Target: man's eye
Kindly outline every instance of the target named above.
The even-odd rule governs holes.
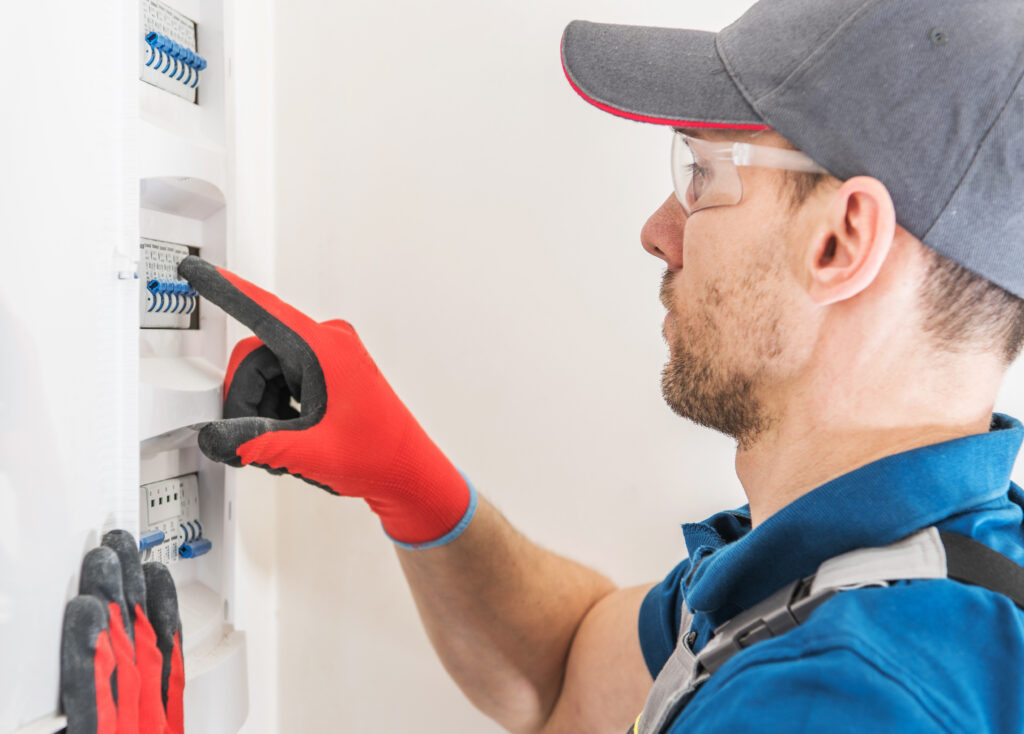
[[[709,169],[696,163],[691,163],[689,166],[691,176],[695,178],[700,178],[705,181],[709,177],[710,173]]]
[[[687,166],[691,182],[691,189],[694,200],[699,200],[706,190],[710,179],[710,170],[707,168],[696,163],[692,163]]]

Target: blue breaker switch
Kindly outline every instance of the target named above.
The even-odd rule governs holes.
[[[146,312],[153,312],[157,308],[158,303],[162,303],[162,290],[161,281],[157,279],[150,279],[147,283],[147,289],[151,294],[149,305]]]
[[[210,540],[204,538],[200,538],[191,542],[184,543],[179,546],[179,554],[184,558],[194,558],[203,555],[209,551],[212,545]]]
[[[146,34],[145,39],[146,42],[149,47],[149,57],[145,64],[147,67],[151,66],[156,58],[157,49],[156,48],[156,44],[158,40],[159,34],[151,31]]]
[[[147,290],[152,294],[153,298],[147,311],[160,313],[164,312],[175,313],[190,313],[194,306],[194,297],[196,293],[186,281],[172,281],[164,279],[152,279],[147,282]]]
[[[164,542],[166,536],[164,532],[159,530],[153,530],[141,535],[139,541],[139,549],[141,553],[159,545]]]

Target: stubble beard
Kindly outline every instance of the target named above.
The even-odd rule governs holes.
[[[671,272],[666,272],[662,284],[662,302],[668,306],[671,317],[664,334],[671,353],[661,375],[662,395],[669,406],[677,415],[736,439],[739,450],[749,448],[775,422],[759,396],[764,374],[763,361],[779,354],[781,350],[779,322],[781,318],[777,304],[756,289],[764,283],[750,281],[725,294],[720,283],[709,283],[700,303],[705,310],[698,326],[693,318],[686,322],[672,309]],[[731,345],[733,353],[738,347],[749,348],[748,354],[758,357],[753,368],[724,364],[723,334],[715,316],[737,315],[746,319],[739,333],[752,339],[752,343]]]

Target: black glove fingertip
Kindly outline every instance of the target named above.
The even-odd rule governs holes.
[[[124,597],[130,619],[134,620],[136,605],[144,609],[146,592],[144,579],[139,558],[139,547],[131,533],[122,529],[115,529],[105,534],[101,541],[102,546],[109,548],[116,553],[120,566]],[[128,631],[129,637],[133,637],[134,631],[133,627],[129,626]]]
[[[113,704],[110,700],[101,700],[98,694],[96,677],[97,645],[101,644],[99,638],[108,629],[107,612],[100,600],[91,596],[81,595],[74,598],[66,605],[62,629],[60,685],[62,710],[68,719],[68,732],[85,732],[98,730],[98,707]]]
[[[216,273],[215,267],[200,257],[193,255],[189,255],[182,260],[178,266],[178,274],[196,288],[201,294],[203,288],[207,283],[211,273]]]
[[[176,590],[173,579],[167,567],[160,562],[147,562],[143,568],[147,589],[147,615],[157,637],[157,646],[165,656],[165,670],[170,664],[170,653],[173,646],[175,633],[179,634],[179,644],[184,645],[181,636],[181,623]]]
[[[234,467],[241,467],[242,463],[236,452],[237,444],[232,443],[222,426],[225,421],[215,421],[208,424],[201,429],[198,436],[198,445],[203,454],[211,460]]]
[[[280,422],[263,417],[251,416],[240,418],[234,418],[211,422],[201,429],[198,438],[199,447],[205,455],[212,460],[227,464],[234,467],[239,467],[243,465],[237,451],[241,445],[280,426]]]

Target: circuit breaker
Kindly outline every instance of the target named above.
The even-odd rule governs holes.
[[[198,51],[196,22],[159,0],[142,0],[141,6],[140,59],[140,79],[193,103],[197,103],[200,76],[209,63]]]
[[[140,487],[140,526],[139,543],[143,561],[158,561],[168,565],[181,559],[196,558],[208,552],[212,542],[204,536],[200,518],[198,477],[195,473],[145,484]]]
[[[141,244],[139,273],[142,284],[140,291],[140,327],[145,328],[193,329],[198,328],[198,293],[177,274],[178,264],[191,253],[188,246],[143,238]]]

